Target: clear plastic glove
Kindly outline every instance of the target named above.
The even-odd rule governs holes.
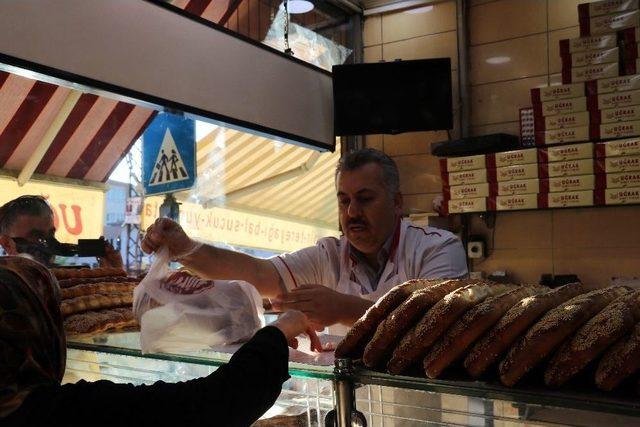
[[[311,350],[320,352],[323,351],[321,343],[312,327],[310,322],[306,315],[299,311],[292,310],[284,313],[274,322],[271,325],[281,330],[285,336],[290,346],[294,349],[298,347],[298,342],[296,338],[299,335],[304,334],[309,335]]]
[[[188,256],[196,252],[202,245],[202,244],[192,239],[187,235],[179,224],[172,220],[167,218],[158,218],[152,225],[148,227],[141,245],[142,249],[145,253],[149,253],[156,252],[161,246],[166,246],[169,251],[170,258],[174,260],[179,260]]]

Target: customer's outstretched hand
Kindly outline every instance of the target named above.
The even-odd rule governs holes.
[[[293,348],[297,348],[298,344],[296,337],[302,334],[309,335],[311,350],[321,352],[322,350],[322,346],[320,341],[312,327],[310,322],[306,315],[299,311],[291,310],[284,313],[274,322],[271,325],[281,330],[285,336],[289,344]]]

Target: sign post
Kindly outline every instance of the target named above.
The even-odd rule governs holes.
[[[143,142],[143,183],[145,196],[167,194],[165,202],[159,212],[160,216],[166,216],[177,221],[179,217],[179,206],[172,194],[173,192],[188,189],[194,185],[196,176],[196,159],[195,122],[191,119],[167,113],[160,113],[154,120],[144,133]]]

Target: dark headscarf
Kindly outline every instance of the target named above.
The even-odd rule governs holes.
[[[66,358],[66,345],[59,306],[60,302],[60,290],[56,280],[46,268],[37,262],[21,257],[0,257],[0,419],[17,409],[28,394],[35,388],[41,385],[60,383],[64,373]]]

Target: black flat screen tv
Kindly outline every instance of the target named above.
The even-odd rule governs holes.
[[[453,129],[451,77],[451,62],[449,58],[399,61],[378,63],[338,65],[333,66],[334,130],[336,136],[376,134],[394,134],[413,131],[446,130]]]

